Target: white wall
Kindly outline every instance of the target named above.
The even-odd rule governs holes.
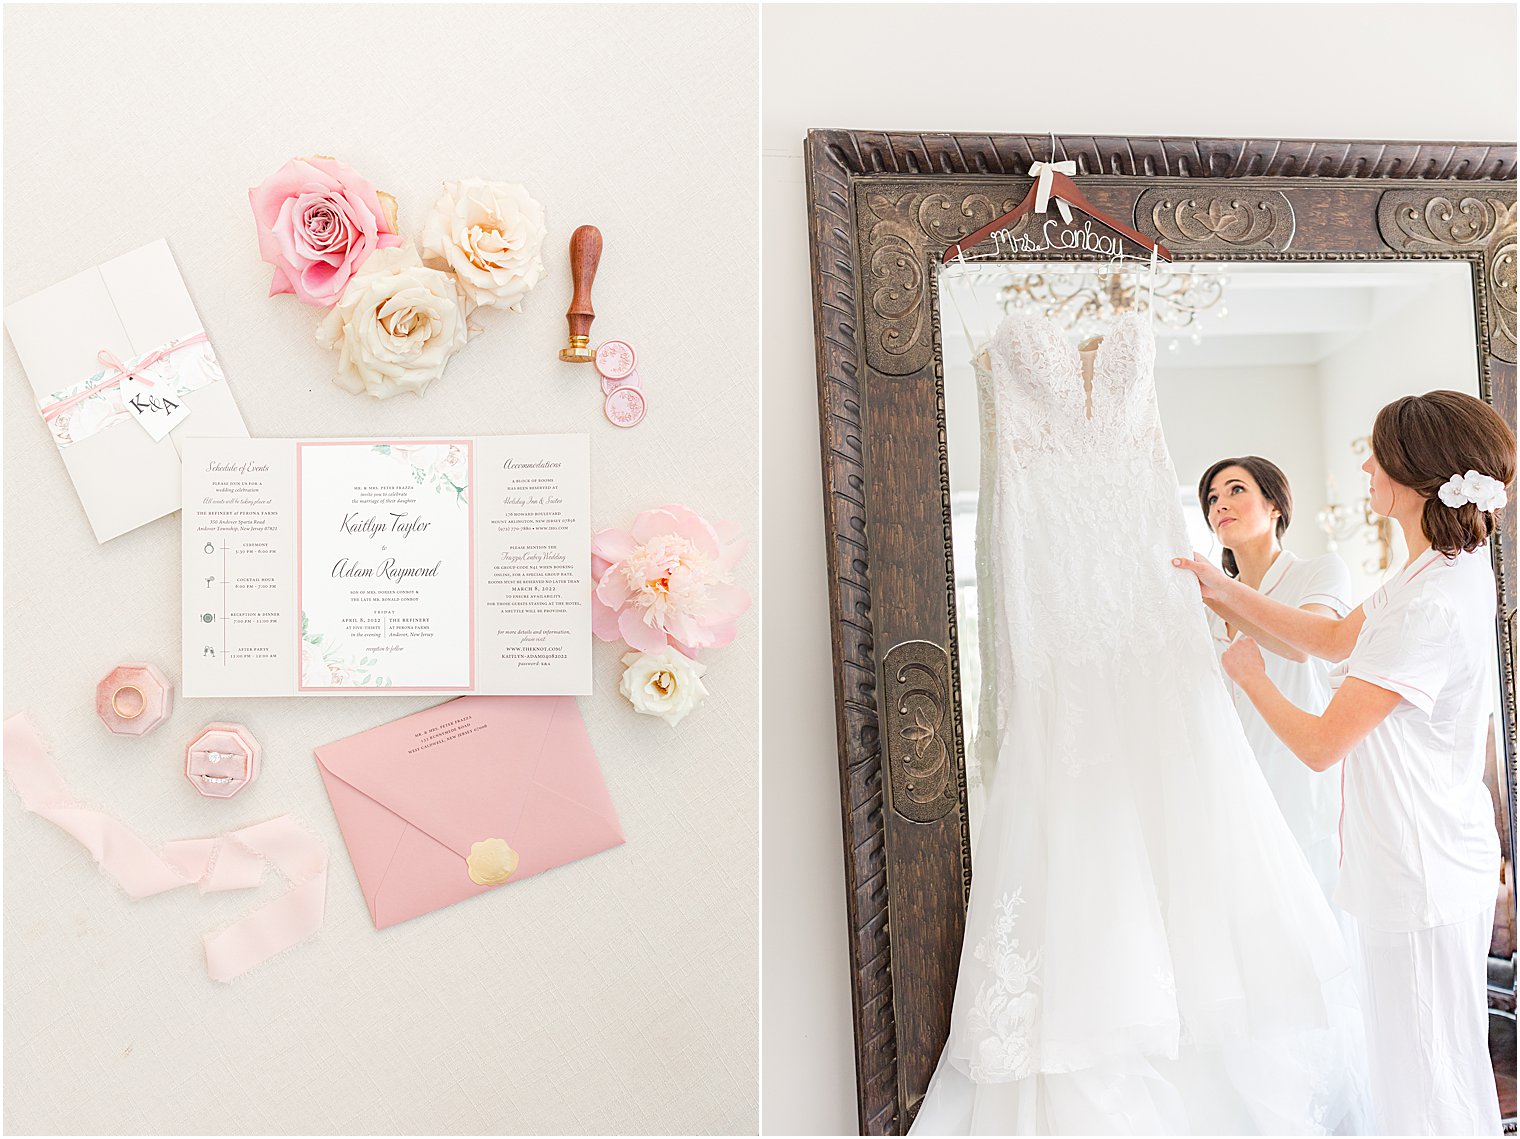
[[[1514,140],[1514,8],[1508,5],[1136,5],[770,6],[762,16],[764,336],[764,724],[763,1129],[769,1133],[849,1133],[856,1125],[847,948],[802,148],[808,127],[1218,136]],[[1460,36],[1462,52],[1439,51],[1443,36]]]

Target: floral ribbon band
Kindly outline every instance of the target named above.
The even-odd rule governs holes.
[[[159,394],[179,397],[225,379],[207,335],[200,330],[123,361],[103,349],[97,358],[104,367],[79,384],[52,392],[37,406],[58,448],[68,447],[115,424],[132,418],[123,401],[122,382],[130,376]]]

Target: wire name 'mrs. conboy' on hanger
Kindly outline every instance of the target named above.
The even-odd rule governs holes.
[[[1037,178],[1024,198],[1014,209],[983,226],[947,248],[942,256],[942,263],[947,265],[956,258],[964,259],[964,251],[974,247],[1032,212],[1045,213],[1051,198],[1055,201],[1064,221],[1069,225],[1072,216],[1070,207],[1074,207],[1095,221],[1138,244],[1150,252],[1153,260],[1173,261],[1172,255],[1166,247],[1140,233],[1125,223],[1102,212],[1085,197],[1070,176],[1077,170],[1074,160],[1057,163],[1032,163],[1029,172]]]

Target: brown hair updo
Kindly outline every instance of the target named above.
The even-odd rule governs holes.
[[[1292,507],[1291,491],[1286,474],[1275,464],[1259,455],[1221,459],[1210,466],[1203,475],[1198,486],[1198,497],[1206,522],[1209,518],[1208,495],[1210,485],[1219,472],[1231,466],[1238,466],[1246,470],[1257,483],[1263,496],[1280,513],[1275,525],[1275,534],[1279,541],[1291,521]],[[1224,547],[1221,559],[1224,570],[1231,578],[1239,576],[1239,569],[1232,551]]]
[[[1391,479],[1425,497],[1421,526],[1434,549],[1449,556],[1476,549],[1485,543],[1498,526],[1497,511],[1480,511],[1474,503],[1466,502],[1455,508],[1445,505],[1438,496],[1439,488],[1453,476],[1472,470],[1494,478],[1509,488],[1515,478],[1516,437],[1495,409],[1469,394],[1439,389],[1419,396],[1405,396],[1383,407],[1376,417],[1371,444],[1376,462]]]

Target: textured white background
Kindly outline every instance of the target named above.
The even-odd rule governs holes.
[[[590,431],[595,526],[626,525],[638,509],[674,500],[757,531],[756,14],[751,7],[9,7],[5,20],[5,302],[165,235],[255,436]],[[617,693],[617,646],[596,645],[594,695],[580,702],[629,841],[625,847],[379,933],[373,931],[309,749],[428,705],[421,697],[178,701],[172,721],[139,742],[110,737],[93,715],[93,684],[120,660],[149,659],[178,675],[178,518],[167,518],[98,548],[5,344],[5,713],[31,712],[76,791],[156,839],[202,835],[291,811],[327,840],[332,858],[327,925],[317,938],[226,987],[206,979],[199,936],[281,888],[199,897],[190,889],[130,903],[75,843],[4,793],[5,1123],[7,1132],[548,1132],[752,1132],[757,1101],[757,625],[751,610],[734,645],[708,654],[709,703],[677,729],[633,713]],[[550,214],[549,277],[527,300],[524,315],[482,312],[485,330],[423,399],[352,397],[330,384],[334,358],[312,341],[318,311],[267,292],[271,270],[258,260],[246,191],[291,155],[334,153],[399,198],[403,234],[415,234],[443,179],[470,175],[525,182]],[[643,425],[624,433],[604,422],[593,371],[558,363],[570,286],[564,243],[577,224],[597,223],[606,238],[593,333],[635,343],[652,411]],[[243,720],[265,745],[258,783],[228,803],[200,799],[180,774],[184,741],[207,720]],[[759,557],[750,554],[739,578],[754,593]]]
[[[762,18],[765,383],[764,442],[765,583],[770,604],[765,617],[764,1095],[763,1128],[769,1134],[842,1133],[856,1128],[854,1069],[822,501],[802,144],[807,128],[1126,135],[1512,141],[1516,140],[1514,4],[1136,4],[766,5]]]

